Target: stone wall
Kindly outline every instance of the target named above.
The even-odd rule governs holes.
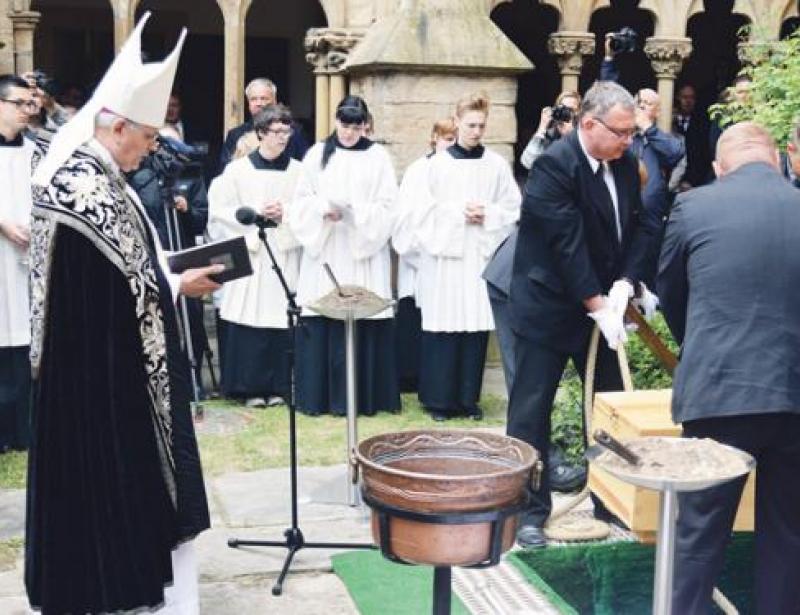
[[[375,137],[387,145],[398,173],[402,173],[409,163],[429,151],[428,145],[432,123],[439,119],[453,116],[456,103],[461,97],[481,90],[489,95],[492,104],[487,124],[485,144],[511,161],[513,156],[513,144],[516,139],[516,120],[514,108],[517,90],[516,78],[450,73],[381,71],[365,75],[351,76],[350,91],[364,98],[368,103],[375,118]]]

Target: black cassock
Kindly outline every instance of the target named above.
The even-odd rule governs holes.
[[[166,346],[166,370],[171,438],[160,444],[152,396],[148,389],[148,369],[143,358],[143,343],[131,281],[96,246],[97,239],[72,228],[70,224],[54,224],[48,256],[50,261],[38,370],[34,381],[33,436],[29,460],[25,582],[31,604],[46,613],[97,613],[156,606],[164,602],[164,586],[172,581],[171,551],[211,525],[190,411],[188,367],[180,350],[175,311],[167,281],[158,267],[154,267]],[[148,230],[144,231],[150,263],[157,263],[153,239]],[[165,478],[164,447],[171,453],[172,469]]]

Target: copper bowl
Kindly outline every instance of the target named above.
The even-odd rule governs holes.
[[[518,506],[526,498],[526,487],[539,476],[538,454],[530,445],[511,437],[472,430],[422,430],[382,434],[362,441],[355,452],[362,477],[362,487],[366,498],[395,508],[418,513],[452,514],[492,511]],[[422,522],[396,516],[390,519],[390,545],[381,545],[397,558],[412,563],[439,566],[466,566],[488,561],[491,544],[491,523]],[[513,545],[517,522],[516,514],[503,519],[502,552]],[[372,511],[372,534],[376,543],[380,543],[377,513]]]

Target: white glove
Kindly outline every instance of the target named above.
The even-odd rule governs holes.
[[[624,315],[626,309],[630,298],[634,296],[634,289],[629,281],[622,279],[615,281],[608,294],[608,302],[611,308],[620,315]]]
[[[610,301],[606,301],[606,305],[600,309],[589,313],[588,316],[596,322],[610,349],[616,350],[619,343],[624,344],[627,340],[627,336],[623,322],[623,315],[611,307]]]
[[[640,283],[641,289],[641,296],[633,300],[633,304],[642,312],[646,320],[650,320],[655,316],[659,301],[658,297],[648,289],[644,283]]]

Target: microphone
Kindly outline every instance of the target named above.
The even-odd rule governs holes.
[[[274,228],[278,226],[276,222],[259,214],[254,209],[244,206],[236,209],[235,216],[237,221],[243,225],[255,225],[261,228]]]

